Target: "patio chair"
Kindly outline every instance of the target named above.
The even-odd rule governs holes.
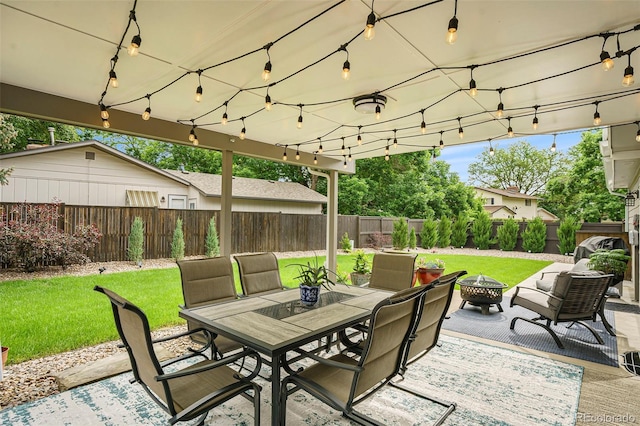
[[[418,254],[398,253],[376,253],[373,258],[371,276],[367,287],[378,289],[393,291],[399,291],[411,287],[413,283],[415,261]]]
[[[551,327],[551,321],[555,325],[562,322],[568,322],[580,324],[589,330],[600,344],[604,343],[602,339],[594,329],[583,321],[588,320],[595,321],[607,290],[613,278],[612,274],[604,275],[596,271],[573,272],[569,271],[563,271],[558,274],[552,287],[548,292],[539,289],[522,286],[517,286],[514,295],[511,299],[510,306],[518,305],[537,313],[538,317],[531,319],[516,316],[511,322],[509,329],[513,330],[516,322],[519,319],[542,327],[550,333],[559,348],[564,349],[564,346]]]
[[[274,253],[270,252],[263,253],[234,256],[239,268],[239,272],[242,290],[245,296],[270,293],[284,290],[281,280],[279,270],[277,259]]]
[[[282,382],[281,397],[282,417],[280,424],[286,424],[286,404],[288,396],[301,388],[334,409],[341,411],[343,415],[359,424],[383,424],[354,410],[354,406],[373,394],[397,375],[401,366],[402,358],[424,294],[428,287],[414,287],[397,293],[385,299],[376,305],[372,311],[362,354],[357,360],[340,353],[327,358],[323,358],[302,350],[296,351],[318,362],[311,366],[286,377]]]
[[[110,300],[117,329],[123,344],[129,354],[134,380],[140,384],[153,400],[172,416],[168,423],[173,424],[198,418],[198,424],[202,425],[209,411],[239,394],[254,403],[254,422],[257,426],[260,422],[260,387],[252,381],[261,367],[261,359],[255,351],[247,349],[221,360],[211,360],[198,350],[160,364],[153,348],[153,343],[170,340],[201,331],[197,329],[152,342],[149,325],[146,315],[136,306],[110,290],[97,286],[93,289],[106,295]],[[249,376],[243,377],[227,365],[248,356],[253,357],[256,361],[256,367]],[[166,367],[180,361],[200,356],[205,360],[176,371],[167,370]],[[247,391],[254,393],[252,397]]]
[[[235,287],[232,264],[228,257],[215,257],[211,258],[190,260],[181,260],[177,262],[180,269],[184,302],[184,307],[190,308],[233,300],[238,297]],[[242,344],[221,335],[214,335],[214,358],[221,358],[226,353],[243,348]],[[190,336],[196,342],[203,343],[207,338],[201,333],[195,333]],[[188,320],[188,329],[193,330],[199,326]]]

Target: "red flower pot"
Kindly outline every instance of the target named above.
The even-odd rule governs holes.
[[[444,271],[444,268],[433,268],[435,269],[427,268],[418,268],[416,272],[417,278],[420,284],[425,285],[429,284],[433,281],[441,276]]]

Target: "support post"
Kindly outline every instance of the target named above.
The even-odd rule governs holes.
[[[229,257],[231,253],[232,215],[232,178],[233,152],[225,149],[222,153],[222,171],[221,194],[220,225],[220,251],[222,256]]]

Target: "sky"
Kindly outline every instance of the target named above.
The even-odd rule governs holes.
[[[451,165],[450,170],[458,174],[462,182],[468,183],[468,166],[472,163],[478,161],[481,151],[489,149],[489,143],[485,141],[477,143],[452,146],[445,146],[438,159],[445,161]],[[506,148],[510,145],[519,141],[525,140],[538,149],[549,149],[553,143],[554,135],[534,135],[532,136],[517,136],[509,139],[495,140],[490,143],[494,149]],[[556,146],[558,152],[568,153],[569,148],[579,143],[581,139],[581,134],[586,130],[580,130],[575,132],[559,133],[556,137]]]

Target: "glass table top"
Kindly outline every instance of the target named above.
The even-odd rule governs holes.
[[[348,299],[355,297],[355,295],[331,291],[319,294],[319,299],[317,303],[311,306],[303,305],[299,299],[281,303],[274,305],[261,308],[254,310],[253,312],[273,318],[278,320],[303,313],[342,301]]]

